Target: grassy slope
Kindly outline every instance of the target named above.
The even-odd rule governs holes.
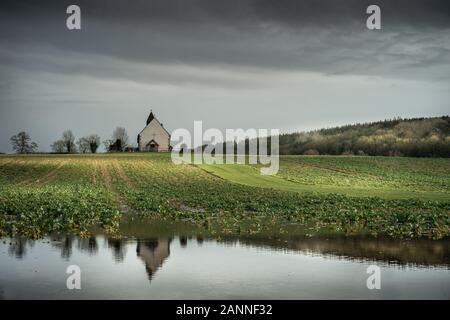
[[[226,180],[248,186],[270,188],[286,191],[305,193],[333,193],[356,197],[380,197],[386,199],[407,199],[411,198],[425,200],[450,201],[449,183],[450,179],[450,159],[420,159],[369,157],[327,157],[315,156],[311,157],[301,156],[282,156],[280,160],[280,170],[276,176],[262,176],[257,167],[248,165],[200,165],[199,167],[210,173]]]

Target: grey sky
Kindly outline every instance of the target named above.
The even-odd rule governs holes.
[[[169,1],[56,1],[3,1],[0,5],[0,151],[11,152],[9,137],[22,130],[28,131],[43,150],[49,150],[49,146],[66,129],[71,129],[77,137],[97,132],[105,140],[117,125],[125,126],[133,142],[137,133],[141,130],[151,108],[168,129],[191,128],[194,120],[203,120],[205,127],[230,128],[278,128],[286,132],[396,117],[449,115],[450,81],[450,2],[433,0],[413,1],[235,0]],[[82,31],[66,30],[66,7],[71,4],[79,4],[82,12]],[[378,4],[382,11],[382,30],[372,31],[366,29],[366,9],[369,4]]]

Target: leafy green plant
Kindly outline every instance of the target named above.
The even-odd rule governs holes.
[[[123,213],[175,220],[189,221],[213,233],[252,234],[275,228],[284,234],[293,225],[303,226],[307,229],[318,230],[325,228],[349,234],[361,233],[382,234],[403,238],[420,237],[441,238],[450,235],[450,203],[448,199],[450,163],[449,159],[413,159],[349,157],[282,157],[278,179],[306,187],[297,192],[285,190],[276,185],[268,185],[263,188],[221,178],[193,165],[176,165],[172,163],[169,154],[138,154],[0,156],[0,233],[14,235],[18,234],[36,238],[53,231],[65,231],[86,235],[92,226],[99,225],[112,234],[116,231]],[[388,197],[378,196],[375,190],[384,188],[387,193],[392,189],[405,192],[413,197]],[[313,186],[330,186],[332,191],[342,187],[350,189],[350,193],[321,191]],[[437,199],[420,197],[428,192],[441,194]],[[369,190],[366,194],[360,190]],[[245,175],[238,178],[245,180]]]

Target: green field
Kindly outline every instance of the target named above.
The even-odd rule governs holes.
[[[363,197],[377,196],[386,199],[406,199],[411,198],[427,200],[450,201],[450,168],[449,159],[385,157],[311,156],[282,156],[280,170],[276,176],[261,176],[258,166],[240,165],[200,165],[203,169],[221,178],[244,185],[278,189],[278,190],[299,192],[334,193],[350,196]]]
[[[190,221],[214,234],[251,234],[274,228],[280,233],[286,233],[293,226],[298,226],[311,233],[326,229],[334,232],[384,234],[396,237],[421,237],[441,238],[450,235],[450,159],[379,157],[283,156],[280,160],[280,170],[277,176],[260,176],[257,166],[243,165],[174,165],[169,154],[135,154],[68,155],[0,155],[0,233],[12,235],[24,235],[37,238],[54,231],[66,231],[86,235],[93,226],[99,225],[110,233],[116,232],[122,216],[140,215],[166,219]]]

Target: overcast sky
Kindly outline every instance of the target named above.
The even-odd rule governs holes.
[[[134,144],[137,133],[143,128],[150,108],[169,131],[179,128],[191,129],[195,120],[204,120],[204,128],[277,128],[284,132],[300,131],[358,122],[381,120],[386,118],[448,115],[450,110],[450,0],[371,1],[359,0],[219,0],[65,1],[2,1],[0,5],[0,152],[11,152],[9,138],[21,130],[28,131],[43,151],[67,129],[71,129],[77,137],[97,132],[103,139],[109,139],[115,126],[125,126]],[[366,9],[372,3],[381,7],[382,30],[367,30],[366,25]],[[81,30],[67,30],[66,25],[66,9],[71,3],[81,6]]]

